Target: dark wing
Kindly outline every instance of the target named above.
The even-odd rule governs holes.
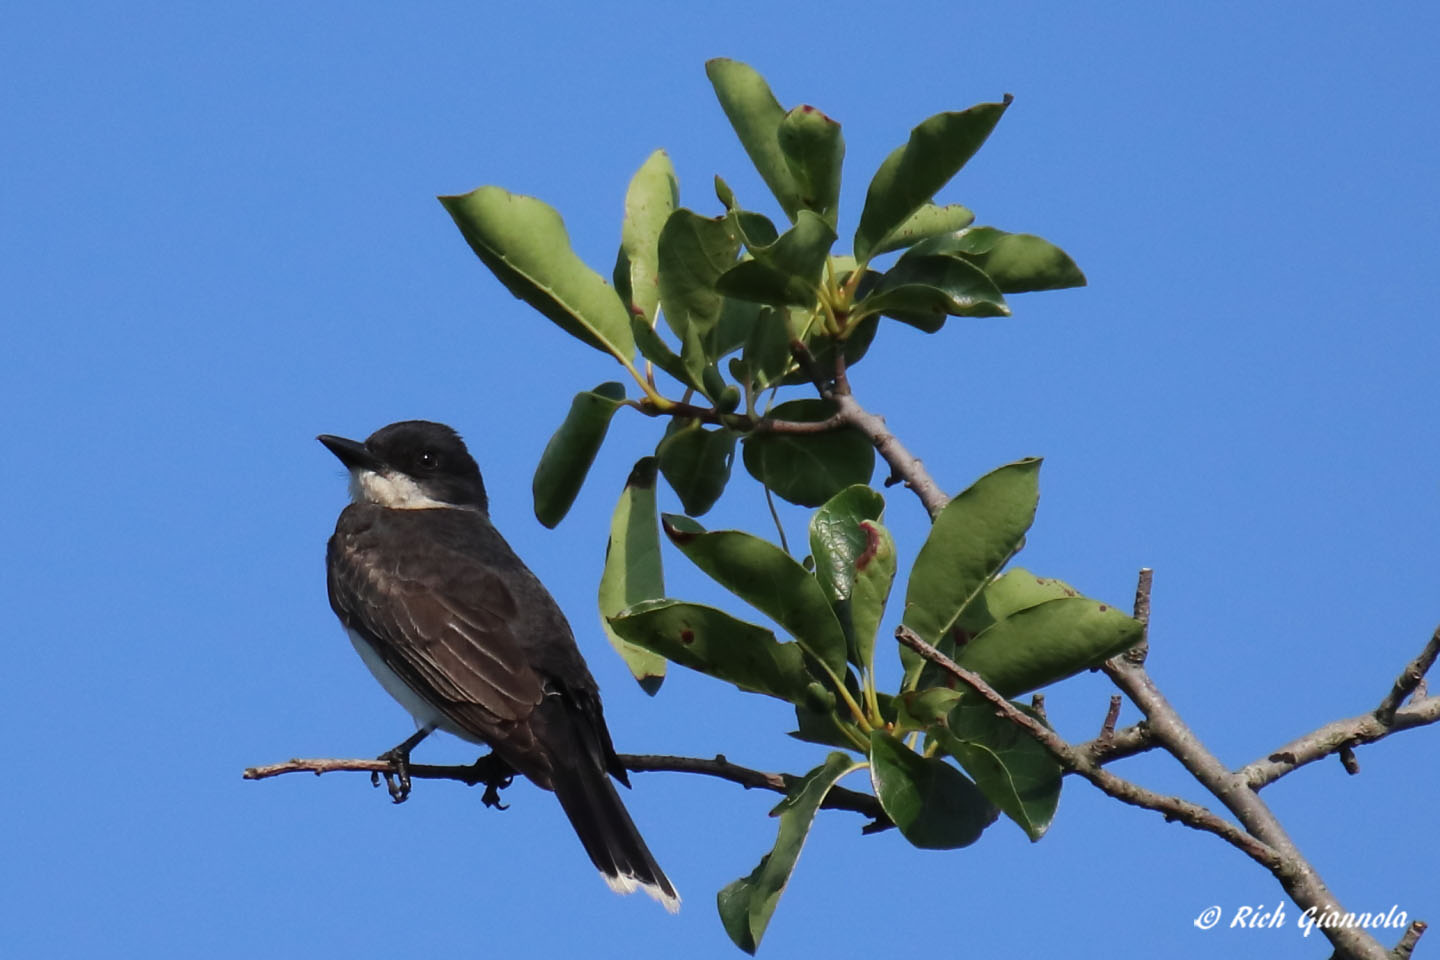
[[[429,540],[397,536],[393,525],[405,521],[350,507],[343,515],[328,550],[328,576],[331,604],[344,624],[367,638],[387,666],[458,728],[502,748],[510,739],[530,740],[525,724],[544,694],[544,678],[531,666],[529,653],[514,629],[526,620],[505,578],[481,562]],[[529,745],[523,742],[512,745],[524,754]]]

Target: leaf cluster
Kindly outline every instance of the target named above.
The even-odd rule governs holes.
[[[698,567],[779,627],[788,637],[710,606],[668,598],[644,600],[609,618],[609,629],[624,642],[748,691],[787,701],[796,713],[796,738],[843,749],[800,781],[777,810],[782,822],[776,846],[752,875],[723,890],[719,900],[727,930],[741,947],[754,951],[775,904],[777,876],[789,877],[809,823],[828,787],[850,770],[866,766],[883,809],[907,840],[917,847],[940,849],[968,846],[1003,813],[1036,841],[1046,832],[1057,807],[1063,770],[1044,748],[974,696],[953,688],[901,648],[905,671],[899,689],[888,693],[877,689],[877,638],[897,572],[896,545],[883,523],[884,498],[866,485],[844,488],[814,513],[809,528],[810,567],[753,534],[733,530],[707,531],[687,516],[664,515],[660,524],[668,540]],[[906,583],[903,624],[1012,698],[1092,667],[1139,641],[1140,625],[1120,610],[1081,595],[1068,585],[1016,568],[1000,572],[1021,546],[1035,513],[1039,460],[1027,459],[995,469],[953,499],[936,519]]]
[[[835,251],[844,142],[839,123],[810,105],[783,110],[759,73],[737,61],[713,60],[706,68],[723,109],[787,220],[782,229],[763,213],[744,207],[723,179],[714,181],[720,211],[708,214],[681,207],[674,168],[664,150],[653,153],[632,178],[625,198],[620,247],[609,283],[575,256],[559,214],[541,201],[491,186],[441,200],[473,250],[509,290],[580,341],[613,357],[640,390],[633,400],[613,381],[578,395],[541,460],[534,479],[535,514],[547,527],[558,524],[574,501],[616,410],[623,405],[668,421],[653,450],[660,472],[690,516],[703,516],[729,483],[737,442],[746,471],[781,499],[816,508],[849,484],[869,482],[874,466],[874,447],[850,425],[796,431],[791,425],[823,423],[836,412],[825,391],[838,371],[862,361],[887,317],[934,334],[952,317],[1009,317],[1008,294],[1084,285],[1084,275],[1065,252],[1039,237],[974,226],[968,207],[935,204],[934,196],[986,141],[1011,99],[931,116],[886,158],[871,180],[849,255]],[[780,388],[818,388],[819,398],[779,400]],[[899,252],[886,267],[878,260]]]
[[[798,738],[838,749],[794,785],[777,809],[778,841],[753,872],[720,891],[717,902],[727,931],[739,947],[754,953],[827,791],[845,775],[863,767],[890,821],[917,848],[952,848],[970,845],[1002,814],[1038,840],[1055,814],[1063,771],[1037,743],[901,647],[903,678],[897,690],[881,691],[876,676],[877,642],[899,564],[881,493],[870,487],[876,447],[836,405],[848,368],[862,361],[888,320],[937,334],[949,318],[1009,317],[1008,294],[1084,285],[1085,277],[1066,253],[1039,237],[975,225],[970,209],[934,198],[987,140],[1012,98],[929,117],[873,173],[848,254],[836,251],[844,141],[839,123],[809,105],[783,109],[760,74],[736,60],[713,60],[706,67],[718,101],[784,217],[781,225],[741,203],[723,179],[715,179],[716,212],[682,208],[673,167],[663,150],[651,154],[628,185],[619,253],[609,283],[572,253],[560,215],[540,201],[490,186],[442,200],[474,252],[508,289],[578,340],[614,358],[640,391],[633,399],[619,381],[579,393],[541,458],[533,483],[536,516],[549,527],[558,524],[575,500],[617,411],[623,407],[666,421],[654,445],[632,469],[614,513],[598,601],[605,631],[645,690],[655,693],[672,662],[792,706]],[[1060,583],[1006,566],[1022,546],[1038,502],[1038,458],[1000,466],[954,497],[937,515],[906,582],[902,623],[1011,698],[1092,667],[1140,638],[1135,620]],[[698,523],[729,483],[737,443],[745,470],[777,497],[812,509],[807,558],[740,530],[707,530]],[[662,539],[782,632],[711,606],[666,597],[662,567]],[[656,487],[663,476],[684,513],[659,515]],[[798,387],[810,395],[780,399],[780,391]]]

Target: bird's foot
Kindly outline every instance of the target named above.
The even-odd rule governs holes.
[[[493,752],[479,758],[471,767],[472,773],[469,781],[472,785],[482,783],[486,786],[481,801],[485,806],[501,810],[509,809],[507,805],[500,801],[499,791],[510,786],[516,770],[496,753]]]
[[[383,772],[372,772],[371,776],[372,786],[378,787],[382,775],[392,800],[396,804],[403,803],[409,796],[411,789],[411,779],[409,771],[409,756],[414,747],[427,737],[433,728],[423,727],[413,735],[395,747],[379,755],[376,759],[390,763],[392,770]]]

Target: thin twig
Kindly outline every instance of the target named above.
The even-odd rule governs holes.
[[[1392,722],[1397,711],[1407,698],[1415,691],[1440,654],[1440,627],[1436,628],[1429,641],[1418,656],[1406,667],[1396,679],[1391,690],[1382,700],[1374,713],[1382,724],[1388,725]]]
[[[846,420],[838,414],[834,414],[824,419],[817,421],[794,421],[782,420],[766,417],[754,422],[753,433],[770,433],[794,435],[823,433],[839,429],[848,425]]]
[[[1401,731],[1440,722],[1440,696],[1432,696],[1408,704],[1398,710],[1389,725],[1382,724],[1374,712],[1332,722],[1300,737],[1241,768],[1239,772],[1251,789],[1259,790],[1302,766],[1324,758],[1345,748],[1374,742]]]
[[[1153,569],[1143,568],[1139,571],[1133,609],[1133,617],[1141,624],[1142,632],[1140,641],[1121,655],[1126,662],[1142,668],[1148,656],[1149,646],[1150,598],[1153,581]]]
[[[1353,759],[1353,747],[1377,741],[1398,731],[1440,722],[1440,696],[1430,697],[1424,693],[1425,676],[1440,654],[1440,629],[1437,629],[1417,657],[1406,666],[1375,710],[1367,714],[1329,723],[1268,754],[1264,759],[1251,762],[1239,771],[1251,788],[1257,790],[1300,767],[1339,752],[1347,770],[1353,773],[1359,766]],[[1351,751],[1351,761],[1346,762],[1344,751]]]
[[[1411,923],[1391,952],[1391,956],[1397,960],[1409,960],[1418,940],[1426,931],[1428,926],[1424,921],[1416,920]]]
[[[865,410],[851,394],[832,394],[828,397],[837,405],[837,413],[847,423],[861,430],[869,439],[883,459],[891,466],[894,475],[902,478],[905,485],[915,493],[933,519],[950,501],[920,461],[888,430],[884,418]]]
[[[707,424],[724,426],[747,432],[786,434],[817,434],[840,429],[848,425],[848,421],[837,413],[819,421],[794,421],[756,416],[740,412],[724,412],[713,407],[703,407],[684,401],[671,401],[663,408],[644,397],[627,404],[649,417],[667,417],[698,421]]]
[[[1105,764],[1149,751],[1156,746],[1147,724],[1142,721],[1136,724],[1114,731],[1108,736],[1103,735],[1082,743],[1074,744],[1075,749],[1085,752],[1096,764]]]
[[[736,783],[747,789],[763,789],[786,795],[791,786],[803,778],[790,774],[758,771],[731,763],[722,755],[718,755],[712,760],[697,758],[655,755],[640,755],[620,754],[622,765],[632,772],[675,772],[703,774]],[[873,795],[836,786],[831,789],[821,804],[821,808],[852,811],[877,821],[866,830],[872,832],[878,827],[888,827],[893,825]]]
[[[793,784],[803,778],[791,774],[765,772],[733,764],[720,754],[711,759],[656,755],[637,755],[622,754],[619,758],[627,770],[634,772],[681,772],[707,775],[738,784],[747,789],[762,789],[785,795]],[[334,772],[397,773],[396,766],[389,760],[365,759],[296,758],[285,762],[244,769],[243,779],[260,780],[285,774],[305,772],[317,775]],[[893,825],[874,796],[836,786],[831,789],[822,803],[823,808],[856,812],[875,821],[865,828],[868,833]],[[454,780],[472,786],[486,781],[478,765],[432,765],[411,763],[407,768],[412,779]]]
[[[1122,698],[1118,695],[1111,695],[1108,708],[1098,739],[1105,741],[1113,740],[1122,702]]]
[[[261,780],[292,773],[307,772],[316,775],[335,772],[357,772],[398,775],[400,771],[395,761],[380,759],[294,758],[285,762],[246,768],[241,776],[248,780]],[[489,771],[483,765],[438,765],[409,763],[406,768],[411,779],[452,780],[473,786],[483,782]]]

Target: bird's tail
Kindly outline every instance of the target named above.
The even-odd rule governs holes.
[[[679,911],[680,898],[671,882],[658,865],[630,817],[612,781],[606,772],[587,763],[552,771],[553,790],[590,858],[609,887],[618,893],[628,894],[641,889],[672,913]]]

